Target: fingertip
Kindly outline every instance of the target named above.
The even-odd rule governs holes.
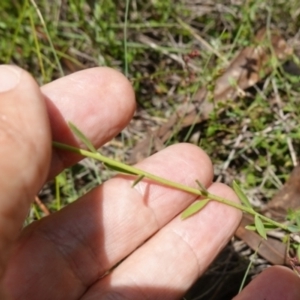
[[[2,64],[0,67],[0,94],[8,92],[12,93],[5,103],[2,99],[1,106],[2,111],[9,106],[14,107],[11,105],[13,100],[14,93],[18,93],[19,96],[22,90],[25,94],[28,89],[29,94],[34,92],[40,95],[41,94],[40,89],[37,83],[30,73],[23,69],[15,65]],[[16,100],[22,101],[22,99],[27,100],[27,98],[23,97]]]
[[[17,172],[14,176],[10,176],[2,169],[3,173],[6,177],[15,178],[20,178],[24,174],[24,180],[31,178],[29,169],[35,174],[39,163],[43,163],[43,171],[39,170],[39,177],[34,176],[36,182],[31,188],[36,191],[44,181],[49,167],[51,151],[51,136],[49,122],[45,103],[39,87],[37,83],[30,73],[14,65],[1,65],[1,82],[6,81],[10,79],[5,93],[1,93],[0,109],[1,146],[0,153],[2,157],[14,157],[13,164],[11,160],[0,162],[12,171]],[[37,165],[30,163],[33,152]],[[24,167],[28,164],[28,168]],[[4,77],[7,77],[4,81]]]
[[[274,266],[268,268],[250,282],[240,294],[233,299],[236,300],[247,300],[254,299],[261,300],[265,299],[280,300],[284,299],[287,300],[295,300],[299,299],[300,291],[300,280],[298,276],[291,270],[286,267],[280,266]]]
[[[114,69],[107,67],[98,67],[90,70],[93,72],[97,72],[99,78],[105,77],[105,79],[108,83],[107,86],[108,92],[111,93],[112,98],[116,99],[123,109],[127,110],[127,116],[128,116],[126,124],[130,121],[135,111],[136,107],[135,93],[132,86],[131,82],[126,78],[124,74]]]
[[[78,75],[80,80],[80,74],[84,75],[84,81],[80,84],[84,84],[88,88],[90,84],[94,85],[90,88],[96,88],[95,94],[101,95],[101,100],[107,102],[107,104],[114,103],[113,109],[109,110],[109,115],[111,118],[112,114],[119,116],[119,125],[122,130],[131,120],[136,108],[135,94],[132,85],[128,79],[120,72],[114,69],[107,67],[96,67],[77,73],[74,77]]]
[[[52,102],[61,114],[64,119],[72,122],[88,134],[90,139],[94,141],[96,146],[100,146],[115,135],[128,124],[134,114],[136,102],[135,101],[135,95],[131,84],[127,78],[120,72],[108,67],[96,67],[76,72],[45,85],[41,88],[48,100]],[[99,125],[99,122],[106,127],[102,134],[94,128]],[[108,137],[103,141],[104,134]],[[57,137],[59,133],[54,132]],[[105,126],[106,121],[109,126]]]

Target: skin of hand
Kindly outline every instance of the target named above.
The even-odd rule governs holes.
[[[78,126],[94,144],[97,149],[116,135],[128,124],[135,110],[135,100],[131,85],[123,75],[109,68],[93,68],[61,78],[40,88],[27,72],[16,66],[0,66],[0,192],[0,261],[1,299],[45,299],[86,299],[179,299],[198,277],[202,274],[231,237],[240,221],[242,212],[215,202],[209,203],[201,212],[184,221],[180,221],[180,213],[195,200],[195,196],[145,180],[132,187],[133,178],[119,175],[111,179],[60,211],[21,229],[33,199],[45,182],[82,158],[76,155],[52,148],[52,140],[83,147],[66,125],[69,120]],[[209,157],[198,147],[188,144],[178,144],[167,148],[139,163],[137,167],[177,182],[196,187],[195,178],[203,183],[210,192],[238,202],[237,197],[229,187],[219,183],[213,183],[213,169]],[[264,272],[251,283],[236,299],[261,299],[271,288],[275,291],[280,288],[292,297],[283,299],[299,299],[300,288],[297,276],[287,269],[275,267]],[[281,274],[280,280],[273,274]]]

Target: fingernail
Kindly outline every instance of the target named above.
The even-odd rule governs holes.
[[[16,67],[5,65],[0,65],[0,92],[6,92],[13,89],[17,86],[20,81],[20,79],[21,69],[20,69]]]

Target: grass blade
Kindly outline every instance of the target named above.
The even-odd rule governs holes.
[[[297,260],[300,261],[300,243],[297,247]]]
[[[124,68],[125,76],[128,77],[128,51],[127,38],[127,34],[128,20],[129,8],[130,0],[127,0],[126,3],[124,21],[124,41],[123,39],[124,45],[124,64],[125,64]]]
[[[241,292],[245,285],[246,280],[255,259],[257,256],[258,251],[261,245],[261,242],[260,242],[254,254],[250,256],[250,261],[248,265],[247,269],[244,275],[239,289],[239,293]]]
[[[64,76],[64,72],[59,59],[57,55],[56,50],[52,41],[52,39],[49,32],[46,24],[42,14],[35,0],[30,0],[31,3],[35,9],[38,16],[43,27],[48,41],[50,45],[50,47],[53,53],[55,61],[62,77]]]
[[[198,212],[206,206],[206,204],[211,200],[209,199],[204,199],[196,202],[189,206],[181,215],[181,219],[185,219]]]

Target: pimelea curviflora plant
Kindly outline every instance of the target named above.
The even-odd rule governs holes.
[[[104,156],[97,151],[89,139],[73,124],[69,122],[69,126],[72,131],[86,146],[88,150],[78,148],[57,142],[53,142],[54,147],[69,151],[100,161],[108,168],[126,175],[137,176],[132,185],[132,187],[145,178],[149,179],[160,184],[181,190],[199,196],[199,199],[182,212],[181,216],[182,220],[187,218],[203,209],[210,201],[216,201],[240,210],[253,216],[254,218],[254,224],[246,227],[247,229],[255,231],[264,239],[267,239],[267,234],[269,230],[280,229],[287,233],[285,240],[289,244],[289,248],[295,249],[297,254],[291,260],[291,264],[295,272],[300,276],[300,269],[297,267],[300,260],[300,243],[295,240],[292,235],[300,232],[300,211],[294,211],[289,213],[288,222],[282,223],[277,222],[255,211],[251,205],[249,200],[236,182],[233,182],[233,188],[242,203],[238,204],[234,202],[216,195],[209,193],[207,189],[196,179],[199,188],[194,188],[175,182],[166,179],[125,164]]]

